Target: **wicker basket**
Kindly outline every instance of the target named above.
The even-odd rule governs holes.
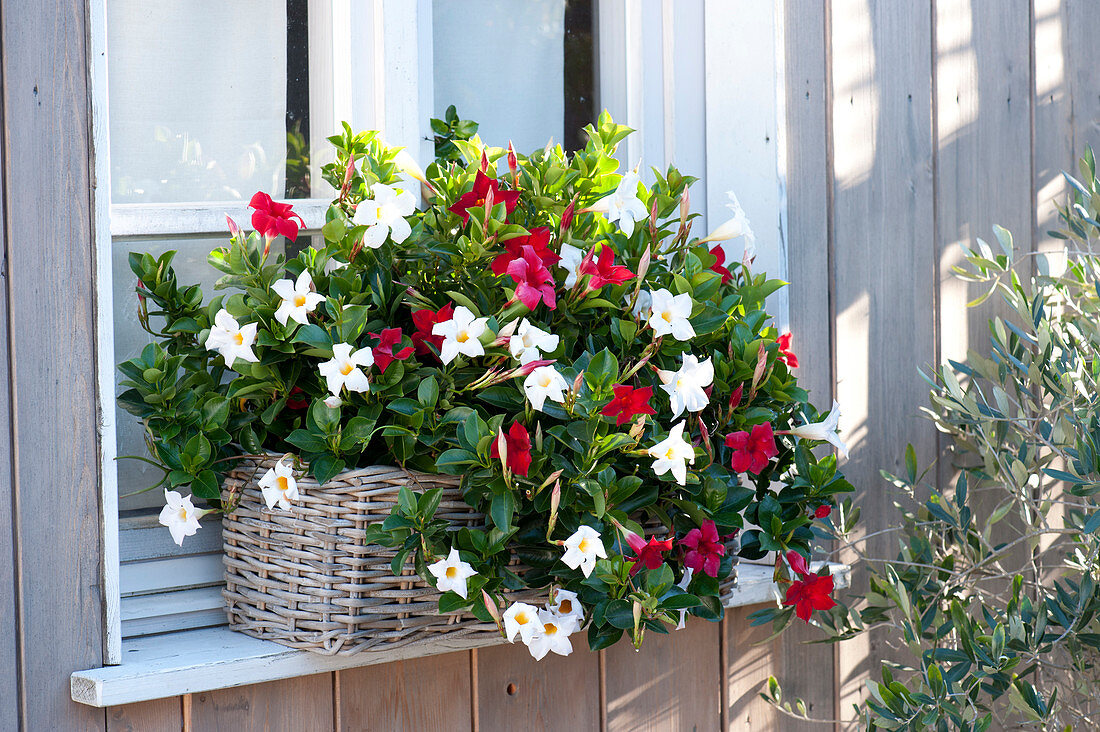
[[[394,576],[390,566],[396,550],[363,543],[366,526],[385,519],[396,502],[400,487],[407,485],[419,492],[440,486],[444,491],[436,515],[456,527],[484,525],[484,516],[463,501],[457,477],[408,473],[400,468],[375,466],[343,472],[322,486],[309,477],[298,480],[300,496],[290,511],[267,509],[257,482],[278,460],[274,458],[242,461],[228,476],[224,487],[241,493],[239,508],[223,520],[227,611],[230,628],[252,636],[327,655],[346,655],[373,648],[418,645],[440,637],[496,636],[496,627],[464,613],[438,614],[439,593],[416,576],[409,559],[402,577]]]

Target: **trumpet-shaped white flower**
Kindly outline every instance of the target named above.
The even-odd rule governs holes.
[[[299,498],[297,483],[290,465],[281,460],[272,468],[267,471],[258,483],[268,508],[272,509],[278,506],[285,510],[289,510],[293,501]]]
[[[324,273],[327,275],[331,275],[336,272],[347,268],[349,264],[333,257],[326,262],[324,268]]]
[[[533,408],[542,411],[547,398],[559,404],[565,402],[565,392],[570,388],[568,384],[552,365],[546,365],[534,369],[526,378],[523,385],[525,393]]]
[[[562,243],[560,250],[560,259],[557,265],[567,271],[567,276],[562,285],[567,289],[574,287],[578,279],[579,273],[579,267],[582,262],[585,255],[582,250],[567,243]]]
[[[528,603],[516,602],[503,614],[502,619],[504,623],[505,632],[509,642],[514,642],[517,633],[524,643],[529,643],[534,636],[543,631],[542,623],[539,618],[539,610]]]
[[[752,230],[748,219],[735,194],[730,190],[727,194],[729,201],[726,205],[732,212],[732,216],[707,236],[699,242],[723,242],[739,237],[745,237],[745,251],[750,259],[755,256],[755,236]]]
[[[694,569],[690,567],[685,567],[681,581],[677,583],[678,587],[686,592],[694,573]],[[686,610],[681,610],[679,620],[675,630],[682,630],[685,626]]]
[[[398,152],[393,161],[398,170],[422,184],[430,186],[423,170],[409,152],[403,148]]]
[[[375,183],[371,188],[372,198],[364,199],[357,207],[352,221],[356,226],[368,226],[363,239],[364,246],[374,249],[381,247],[388,237],[396,243],[401,243],[411,234],[411,228],[405,217],[415,212],[416,200],[412,193],[381,183]]]
[[[334,396],[339,396],[345,386],[349,392],[366,392],[369,388],[369,384],[366,374],[360,367],[371,367],[374,363],[372,348],[363,348],[352,352],[352,346],[345,343],[340,343],[333,346],[333,359],[323,363],[318,366],[320,374],[326,378],[328,388]]]
[[[542,353],[550,353],[557,349],[559,344],[559,336],[551,334],[538,328],[524,318],[521,322],[517,332],[510,337],[508,344],[511,355],[520,361],[522,366],[541,358]]]
[[[667,289],[660,289],[651,293],[650,310],[648,321],[649,326],[653,329],[656,336],[661,336],[672,334],[677,340],[684,341],[693,338],[696,334],[689,320],[693,305],[692,297],[686,293],[673,296]]]
[[[575,620],[576,626],[578,629],[584,624],[584,609],[575,592],[562,589],[557,589],[554,593],[553,602],[546,605],[547,609],[556,616],[563,618],[571,618]]]
[[[308,313],[314,311],[319,303],[325,300],[323,296],[313,291],[313,283],[308,270],[303,270],[295,283],[288,279],[282,279],[275,282],[271,288],[283,299],[275,313],[275,317],[283,326],[287,324],[288,319],[292,319],[301,324],[306,324],[308,320]]]
[[[566,616],[560,616],[546,610],[539,610],[539,620],[542,625],[542,630],[532,636],[527,644],[532,657],[539,661],[551,651],[558,655],[567,656],[571,654],[573,649],[569,637],[576,629],[576,622],[574,618]]]
[[[445,559],[441,559],[428,566],[429,572],[437,578],[437,589],[441,592],[453,591],[465,600],[467,596],[467,579],[477,574],[470,564],[461,560],[457,549],[452,547],[449,554]]]
[[[671,471],[677,482],[682,486],[686,484],[687,463],[694,463],[695,455],[693,446],[684,439],[683,434],[685,422],[681,421],[673,427],[667,438],[647,450],[648,454],[655,459],[652,467],[656,475],[660,476],[667,472]]]
[[[619,227],[627,237],[631,236],[636,222],[644,220],[648,215],[645,207],[638,197],[637,191],[640,179],[636,168],[624,174],[615,191],[592,205],[588,210],[605,213],[609,222],[618,222]]]
[[[652,307],[652,294],[647,290],[641,290],[632,309],[632,315],[635,320],[644,321],[648,321],[651,315]]]
[[[440,351],[440,358],[444,364],[448,364],[461,354],[471,357],[484,355],[484,347],[479,340],[486,330],[488,318],[476,318],[468,308],[461,305],[455,308],[451,319],[433,325],[432,334],[444,338]]]
[[[587,525],[583,525],[564,542],[565,551],[562,560],[567,566],[573,569],[580,568],[586,577],[590,576],[594,568],[598,558],[606,558],[607,554],[599,532]]]
[[[207,511],[198,511],[193,505],[191,496],[184,497],[178,492],[165,489],[165,504],[159,516],[159,523],[168,528],[175,543],[181,546],[184,538],[195,534],[200,527],[199,518],[204,515]]]
[[[240,327],[237,321],[223,308],[216,315],[205,345],[208,350],[216,350],[221,354],[228,368],[232,368],[234,363],[238,359],[250,362],[259,361],[252,348],[256,341],[257,323],[250,323]]]
[[[837,433],[838,422],[841,415],[839,402],[834,401],[830,412],[827,418],[820,422],[803,425],[790,429],[788,433],[803,439],[827,441],[838,449],[846,459],[849,455],[848,447],[839,437]]]
[[[704,389],[712,384],[714,376],[713,364],[709,358],[701,362],[692,354],[684,354],[681,368],[676,373],[660,369],[657,374],[662,382],[661,388],[669,394],[674,417],[679,417],[685,409],[689,412],[698,412],[705,408],[710,401]]]

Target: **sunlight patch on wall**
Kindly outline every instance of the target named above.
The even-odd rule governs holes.
[[[834,18],[844,20],[832,24],[832,46],[834,98],[833,108],[836,155],[834,161],[836,184],[839,190],[854,187],[867,179],[874,164],[879,101],[871,15],[867,0],[844,0],[834,3],[832,14]]]

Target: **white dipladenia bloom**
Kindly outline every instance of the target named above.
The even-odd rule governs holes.
[[[586,577],[590,576],[594,568],[598,558],[606,558],[607,554],[599,532],[587,525],[583,525],[564,542],[565,551],[562,560],[567,566],[573,569],[580,568]]]
[[[479,340],[486,330],[488,318],[476,318],[468,308],[461,306],[456,307],[450,320],[434,324],[431,334],[444,337],[440,352],[440,358],[444,364],[450,364],[460,353],[469,357],[484,356],[484,347]]]
[[[333,346],[333,359],[323,363],[318,366],[320,374],[326,378],[328,388],[333,395],[338,397],[344,387],[353,392],[366,392],[369,388],[368,378],[361,367],[370,368],[374,363],[372,348],[363,348],[352,352],[352,345],[344,343],[338,343]]]
[[[416,199],[413,194],[390,185],[375,183],[371,188],[372,198],[365,199],[357,206],[353,219],[353,224],[368,227],[363,239],[363,245],[374,250],[381,247],[388,237],[396,243],[401,243],[411,234],[411,228],[405,217],[412,214],[416,207]]]
[[[277,506],[285,510],[289,510],[293,501],[299,498],[297,483],[290,465],[280,460],[273,468],[268,470],[258,483],[268,508],[272,509]]]
[[[523,385],[524,391],[533,408],[541,412],[547,398],[560,404],[565,402],[565,392],[570,388],[568,384],[552,365],[546,365],[534,369],[526,378]]]
[[[508,344],[511,355],[520,361],[521,365],[525,365],[533,361],[539,360],[543,353],[550,353],[557,349],[559,344],[559,337],[542,330],[531,324],[525,317],[521,322],[517,332],[510,337]]]
[[[447,558],[439,560],[428,566],[429,572],[437,578],[437,589],[441,592],[453,591],[465,600],[467,596],[467,579],[477,574],[470,564],[461,560],[458,550],[452,547]]]
[[[326,262],[324,268],[324,273],[327,275],[332,275],[333,273],[347,268],[349,264],[333,257]]]
[[[522,602],[516,602],[503,614],[502,619],[504,623],[505,632],[509,642],[514,642],[517,633],[524,643],[529,643],[532,637],[543,630],[542,624],[539,618],[539,610],[533,606]]]
[[[636,222],[644,220],[647,216],[647,210],[638,197],[637,191],[640,179],[636,168],[624,174],[615,191],[594,203],[588,210],[606,214],[608,221],[613,222],[618,222],[619,227],[627,237],[631,237]]]
[[[632,309],[632,315],[636,321],[648,321],[652,308],[652,296],[648,290],[641,290]]]
[[[234,363],[238,359],[250,362],[259,361],[252,348],[256,341],[257,323],[250,323],[239,327],[237,320],[230,315],[224,307],[216,315],[205,345],[208,350],[216,350],[221,354],[228,368],[232,368]]]
[[[838,422],[841,415],[839,402],[834,401],[830,412],[827,418],[820,422],[803,425],[789,430],[789,434],[805,439],[827,441],[838,449],[846,459],[849,455],[848,449],[846,445],[839,437],[837,433]]]
[[[693,446],[684,439],[683,434],[686,422],[682,421],[672,428],[667,438],[647,450],[648,454],[655,459],[652,467],[656,475],[660,476],[671,470],[673,476],[681,486],[686,484],[687,463],[694,463],[695,455]]]
[[[556,616],[563,618],[571,618],[575,620],[576,626],[578,629],[584,624],[584,609],[575,592],[562,589],[558,589],[554,591],[553,602],[546,605],[547,609]]]
[[[585,255],[582,250],[567,243],[562,243],[560,250],[560,259],[557,266],[561,267],[567,271],[567,276],[563,284],[564,288],[569,289],[575,286],[577,282],[579,274],[579,267],[582,262]]]
[[[326,298],[313,291],[313,283],[308,270],[303,270],[295,283],[288,279],[282,279],[275,282],[271,288],[283,299],[275,313],[275,317],[283,326],[287,324],[288,319],[292,319],[301,324],[306,324],[308,320],[308,313],[316,309],[317,305]]]
[[[567,656],[571,654],[573,649],[569,637],[576,629],[576,622],[574,618],[566,616],[560,616],[546,610],[540,610],[538,614],[542,628],[541,632],[535,633],[527,644],[532,657],[536,660],[540,660],[551,651],[558,655]]]
[[[698,412],[705,408],[710,401],[704,389],[712,384],[714,376],[713,362],[709,358],[700,363],[694,355],[684,354],[681,368],[676,372],[658,369],[658,375],[662,383],[661,388],[669,394],[674,417],[678,417],[686,410],[690,412]]]
[[[750,259],[755,257],[755,236],[751,228],[749,221],[736,196],[732,191],[727,191],[729,202],[725,205],[733,212],[731,217],[698,243],[713,242],[722,242],[741,237],[745,238],[745,251]]]
[[[696,334],[689,320],[694,303],[690,295],[686,293],[673,296],[671,292],[663,288],[651,293],[650,310],[648,323],[656,336],[662,336],[670,334],[678,340],[685,341],[693,338]]]
[[[690,567],[684,567],[684,574],[680,582],[676,583],[678,587],[686,592],[694,573],[694,569]],[[681,610],[679,620],[675,630],[682,630],[685,626],[686,610]]]
[[[178,492],[165,489],[165,504],[159,516],[159,523],[168,528],[175,543],[181,547],[184,538],[195,534],[200,527],[199,518],[204,515],[207,511],[198,511],[193,505],[191,496],[184,497]]]
[[[341,406],[343,404],[343,400],[338,396],[333,395],[328,397],[323,400],[323,403],[328,407],[334,409]]]

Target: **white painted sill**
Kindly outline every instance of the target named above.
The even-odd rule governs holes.
[[[504,639],[439,641],[426,645],[364,652],[351,656],[324,656],[307,651],[297,650],[232,631],[224,626],[129,639],[123,642],[122,664],[76,672],[71,675],[71,696],[74,701],[96,707],[107,707],[326,672],[500,644]],[[741,563],[738,584],[726,606],[739,607],[774,601],[777,595],[770,566]],[[829,563],[837,588],[848,587],[850,580],[850,568],[844,564]]]

